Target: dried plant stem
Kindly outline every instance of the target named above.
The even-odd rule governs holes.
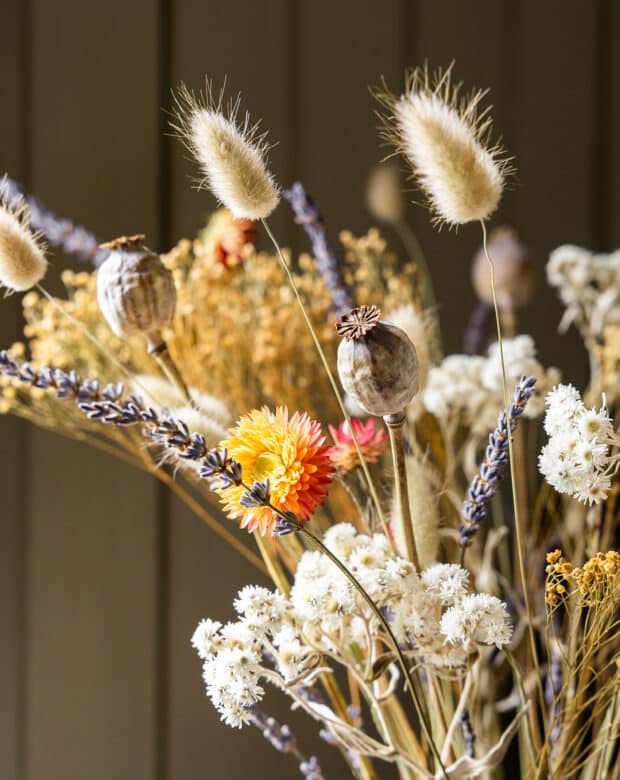
[[[253,535],[266,567],[269,575],[278,589],[286,596],[290,594],[290,585],[276,555],[275,551],[260,533],[254,533]]]
[[[339,390],[337,383],[317,334],[308,314],[299,290],[289,266],[275,237],[265,219],[261,219],[262,223],[268,236],[273,244],[279,259],[298,303],[304,319],[314,343],[327,376],[344,418],[347,422],[368,487],[376,507],[383,531],[387,538],[391,539],[382,506],[366,461],[362,452],[349,415],[345,407],[342,395]]]
[[[541,672],[537,653],[533,614],[530,602],[524,559],[525,552],[520,519],[513,440],[511,433],[510,403],[509,405],[505,362],[503,347],[500,312],[497,300],[495,285],[495,271],[493,262],[488,251],[486,224],[481,220],[484,254],[489,266],[491,287],[496,323],[500,360],[501,367],[504,410],[506,415],[508,435],[509,462],[516,542],[516,551],[528,625],[528,631],[532,660],[536,673],[537,686],[541,709],[544,713],[545,703]]]
[[[383,418],[388,429],[394,470],[394,490],[396,509],[394,516],[399,533],[394,532],[396,537],[400,536],[404,542],[407,559],[419,569],[419,564],[414,535],[409,503],[408,494],[403,432],[403,428],[405,420],[405,411],[397,415],[388,415]]]
[[[166,341],[160,337],[157,344],[150,348],[149,352],[156,361],[170,383],[179,390],[186,402],[192,405],[192,400],[187,386],[177,365],[170,354]]]
[[[437,303],[429,267],[422,247],[417,237],[408,222],[404,219],[400,219],[393,223],[395,229],[410,258],[421,270],[424,280],[423,294],[422,299],[425,309],[429,310],[432,314],[435,327],[434,360],[440,361],[443,355],[443,341],[440,321],[437,311]]]
[[[287,597],[290,592],[290,585],[274,551],[266,540],[259,533],[255,533],[254,537],[269,574],[277,588]],[[331,702],[339,716],[345,720],[349,719],[346,702],[337,683],[330,674],[322,673],[320,679]],[[370,780],[376,776],[369,760],[365,757],[359,756],[362,771],[361,776],[366,780]]]

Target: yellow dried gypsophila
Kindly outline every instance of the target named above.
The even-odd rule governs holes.
[[[56,368],[72,368],[82,375],[101,378],[105,381],[119,381],[123,379],[117,367],[110,362],[94,344],[53,305],[46,298],[32,291],[23,298],[24,335],[28,340],[30,359],[37,365],[50,365]],[[66,270],[61,277],[67,293],[67,298],[57,298],[58,303],[70,317],[76,320],[98,339],[101,344],[122,363],[138,373],[146,373],[154,371],[152,359],[147,355],[141,338],[120,339],[113,334],[100,312],[96,297],[96,274]]]
[[[170,350],[186,381],[191,385],[225,399],[230,408],[238,414],[255,405],[281,403],[294,408],[303,408],[316,417],[333,420],[337,411],[312,341],[278,260],[275,256],[256,252],[250,245],[245,247],[241,264],[222,271],[214,266],[206,247],[199,241],[183,241],[162,259],[174,274],[178,293],[177,316],[170,332],[166,334]],[[333,361],[335,352],[335,334],[330,314],[330,296],[312,261],[305,259],[302,273],[297,280],[324,348]]]
[[[578,593],[583,604],[589,605],[598,603],[609,597],[615,599],[620,593],[620,553],[612,550],[605,553],[600,552],[585,562],[582,567],[574,567],[562,554],[558,549],[547,554],[547,577],[545,589],[545,600],[550,606],[555,606],[572,592]]]
[[[386,242],[375,228],[371,228],[366,235],[356,237],[349,231],[341,231],[339,238],[345,250],[345,281],[353,289],[356,305],[378,305],[384,313],[405,304],[412,303],[421,309],[421,303],[418,291],[419,283],[417,268],[412,262],[406,262],[400,266],[396,255],[388,250]]]

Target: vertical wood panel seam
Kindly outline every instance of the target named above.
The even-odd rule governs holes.
[[[612,231],[611,175],[612,155],[612,135],[611,131],[613,90],[611,67],[613,40],[612,9],[610,0],[599,0],[593,7],[594,18],[592,48],[594,79],[592,101],[593,132],[592,137],[591,244],[593,249],[600,251],[607,251],[611,249]]]
[[[30,424],[19,420],[17,444],[18,448],[17,457],[19,462],[18,511],[20,518],[17,555],[19,576],[17,587],[19,601],[18,608],[18,630],[17,642],[19,647],[17,675],[19,688],[16,716],[18,744],[16,748],[17,765],[16,769],[18,780],[26,780],[28,764],[28,729],[27,715],[29,644],[28,608],[29,602],[28,572],[29,564],[29,519],[30,509],[28,476],[30,472]],[[33,26],[32,0],[22,0],[21,37],[21,52],[22,88],[20,126],[21,130],[20,159],[20,175],[26,187],[30,189],[32,185],[33,130],[32,126],[33,106],[33,48],[32,44]]]
[[[155,705],[155,735],[154,780],[166,780],[168,776],[169,739],[170,733],[168,726],[169,701],[170,653],[169,643],[171,595],[171,498],[169,488],[154,478],[157,531],[156,535],[155,598],[156,640],[155,679],[153,683],[156,694]],[[159,113],[157,150],[158,154],[157,241],[161,252],[169,249],[171,241],[171,184],[172,174],[171,141],[168,131],[168,110],[170,103],[172,60],[172,15],[171,0],[159,0],[157,9],[158,17],[158,39],[156,48],[158,59],[158,106],[154,107]]]

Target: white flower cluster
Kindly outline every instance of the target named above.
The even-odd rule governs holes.
[[[572,385],[559,385],[548,394],[545,401],[547,408],[544,425],[550,441],[542,448],[539,458],[539,469],[548,482],[557,490],[585,503],[594,504],[606,499],[611,485],[612,465],[609,448],[617,439],[604,403],[600,410],[586,408],[577,390]]]
[[[322,655],[366,675],[377,652],[377,642],[389,650],[389,641],[382,626],[359,592],[324,553],[311,551],[300,558],[290,598],[260,587],[248,586],[241,591],[234,605],[240,620],[225,625],[209,620],[201,621],[191,641],[204,663],[203,675],[209,696],[226,724],[239,727],[250,721],[250,708],[264,696],[261,679],[267,679],[295,696],[293,689],[312,684]],[[492,595],[467,593],[468,572],[456,564],[435,564],[419,574],[409,562],[396,556],[385,536],[378,534],[371,537],[357,533],[352,525],[344,523],[332,527],[324,536],[325,545],[344,563],[383,612],[397,640],[417,662],[446,669],[464,667],[479,645],[502,646],[510,641],[512,632],[505,605]]]
[[[422,401],[426,409],[437,417],[444,418],[455,415],[463,424],[470,426],[474,433],[485,434],[495,427],[499,411],[504,407],[503,398],[501,364],[498,343],[490,344],[487,357],[458,354],[447,356],[440,365],[430,368],[427,385],[422,394]],[[503,341],[503,346],[509,396],[522,376],[535,376],[537,380],[536,389],[525,409],[525,416],[532,418],[542,414],[544,407],[544,395],[559,379],[559,371],[554,368],[545,369],[536,358],[536,347],[530,335],[520,335]]]
[[[563,331],[574,321],[586,323],[594,333],[600,333],[606,324],[620,322],[620,249],[610,254],[597,254],[573,245],[562,245],[551,253],[547,266],[547,279],[551,286],[557,288],[559,295],[567,310],[560,327]]]

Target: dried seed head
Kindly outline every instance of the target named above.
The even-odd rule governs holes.
[[[489,254],[493,258],[495,286],[499,305],[503,309],[511,310],[524,307],[531,299],[534,289],[534,268],[529,256],[527,248],[514,229],[501,225],[490,232],[488,243]],[[493,303],[490,268],[482,246],[476,254],[472,266],[472,282],[479,300],[489,304]]]
[[[276,207],[280,198],[279,190],[272,175],[267,168],[266,155],[269,148],[266,139],[266,133],[260,133],[258,123],[251,126],[249,114],[245,114],[242,123],[238,119],[240,98],[230,102],[227,108],[223,108],[223,92],[215,100],[211,83],[207,80],[205,94],[197,96],[182,85],[176,96],[176,122],[173,126],[199,163],[204,177],[203,181],[221,203],[229,209],[235,218],[244,218],[256,220],[266,218]]]
[[[24,202],[20,199],[9,202],[5,179],[0,181],[0,287],[5,287],[8,292],[22,292],[31,288],[43,278],[47,269],[47,261],[45,257],[45,247],[41,239],[41,235],[30,230],[29,225],[29,211]]]
[[[451,85],[451,68],[432,76],[425,66],[407,74],[405,93],[398,98],[387,91],[377,91],[376,96],[389,112],[382,117],[384,136],[410,163],[414,180],[427,196],[437,222],[455,225],[487,219],[497,208],[509,169],[508,162],[500,145],[490,145],[492,121],[486,108],[480,112],[480,104],[486,92],[476,91],[465,97],[459,97],[460,85]]]
[[[373,217],[383,222],[391,224],[398,223],[403,219],[405,210],[405,201],[402,193],[400,173],[395,165],[386,163],[374,166],[370,174],[367,185],[367,202],[368,208]]]
[[[338,349],[338,372],[344,389],[369,415],[384,416],[401,413],[412,400],[418,389],[418,361],[415,347],[404,331],[390,323],[381,321],[379,308],[372,306],[363,306],[348,313],[337,326],[337,333],[343,337]]]
[[[111,252],[99,269],[97,275],[97,298],[101,310],[114,333],[122,338],[141,332],[155,348],[161,341],[159,334],[161,329],[170,325],[174,317],[176,305],[176,290],[171,272],[163,264],[159,256],[144,246],[144,235],[122,237],[101,246]]]

